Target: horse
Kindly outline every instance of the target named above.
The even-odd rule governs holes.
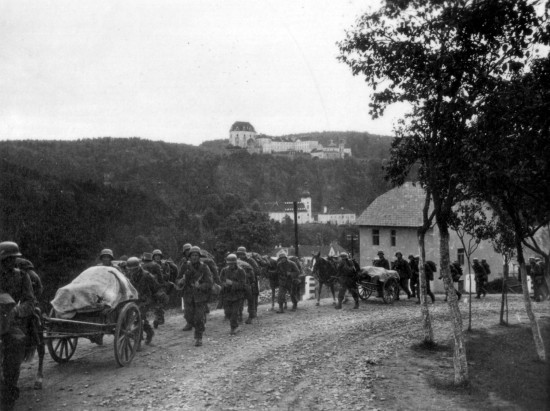
[[[333,298],[333,305],[336,305],[335,285],[337,278],[337,270],[335,264],[325,258],[321,257],[319,251],[317,254],[313,253],[312,266],[312,274],[316,279],[318,286],[316,287],[317,299],[316,307],[320,305],[321,291],[324,284],[330,288]]]

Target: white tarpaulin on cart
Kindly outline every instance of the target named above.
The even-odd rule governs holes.
[[[387,279],[391,278],[395,278],[399,281],[399,275],[397,271],[391,270],[387,270],[384,268],[371,266],[361,267],[361,272],[360,277],[370,277],[372,282],[377,282],[378,279],[383,282],[387,281]]]
[[[72,318],[77,312],[87,312],[98,311],[108,308],[114,308],[120,303],[132,299],[138,299],[138,293],[127,278],[119,271],[115,267],[99,266],[95,266],[85,270],[69,284],[59,289],[51,303],[59,318]]]

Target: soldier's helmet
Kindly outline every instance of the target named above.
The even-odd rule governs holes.
[[[161,250],[157,249],[156,249],[152,252],[153,258],[156,255],[160,255],[162,257],[163,255]]]
[[[243,246],[239,246],[237,250],[237,254],[246,254],[246,250],[247,251],[245,247]]]
[[[414,255],[412,255],[412,254],[407,257],[410,259],[414,259],[415,258]]]
[[[22,255],[19,250],[19,249],[18,245],[14,242],[7,241],[5,242],[1,242],[0,245],[0,261],[1,261],[9,257],[21,257]]]
[[[399,251],[398,250],[395,254],[396,258],[398,256],[402,256],[402,253]]]
[[[100,254],[100,259],[105,256],[107,256],[111,258],[112,261],[114,259],[114,255],[112,250],[110,249],[103,249]]]
[[[280,254],[278,258],[281,259],[287,259],[288,256],[286,256],[288,255],[284,252]]]
[[[183,245],[182,250],[184,252],[191,249],[192,247],[193,246],[189,243],[187,243]]]
[[[345,252],[341,252],[340,254],[340,258],[347,259],[349,258],[348,254]]]
[[[17,258],[16,263],[16,267],[18,267],[20,269],[26,270],[33,269],[35,268],[31,261],[28,260],[23,258]]]
[[[226,262],[229,263],[237,263],[237,256],[234,254],[229,254],[226,258]]]
[[[152,261],[152,257],[153,257],[152,253],[146,253],[148,252],[144,253],[143,252],[142,260],[146,262]]]
[[[200,257],[200,248],[197,246],[192,246],[189,250],[189,256],[190,256],[195,253],[199,255]]]
[[[383,256],[384,254],[384,252],[380,250],[380,251],[377,252],[377,255],[381,256],[379,255]]]
[[[139,267],[140,262],[139,258],[135,257],[129,257],[126,263],[127,268],[132,269],[130,268],[135,268]]]
[[[474,262],[479,262],[478,258],[474,258],[473,261]]]

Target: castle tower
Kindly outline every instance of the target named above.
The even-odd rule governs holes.
[[[231,126],[229,138],[229,143],[234,146],[245,148],[249,147],[249,142],[254,143],[256,138],[256,133],[254,128],[251,124],[247,122],[237,121]]]

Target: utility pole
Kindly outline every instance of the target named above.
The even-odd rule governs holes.
[[[293,201],[294,213],[294,222],[295,242],[295,255],[298,259],[299,255],[298,242],[298,205],[297,201]]]
[[[349,234],[345,236],[348,241],[351,241],[351,257],[353,260],[354,256],[354,241],[357,241],[358,239],[357,235]]]

